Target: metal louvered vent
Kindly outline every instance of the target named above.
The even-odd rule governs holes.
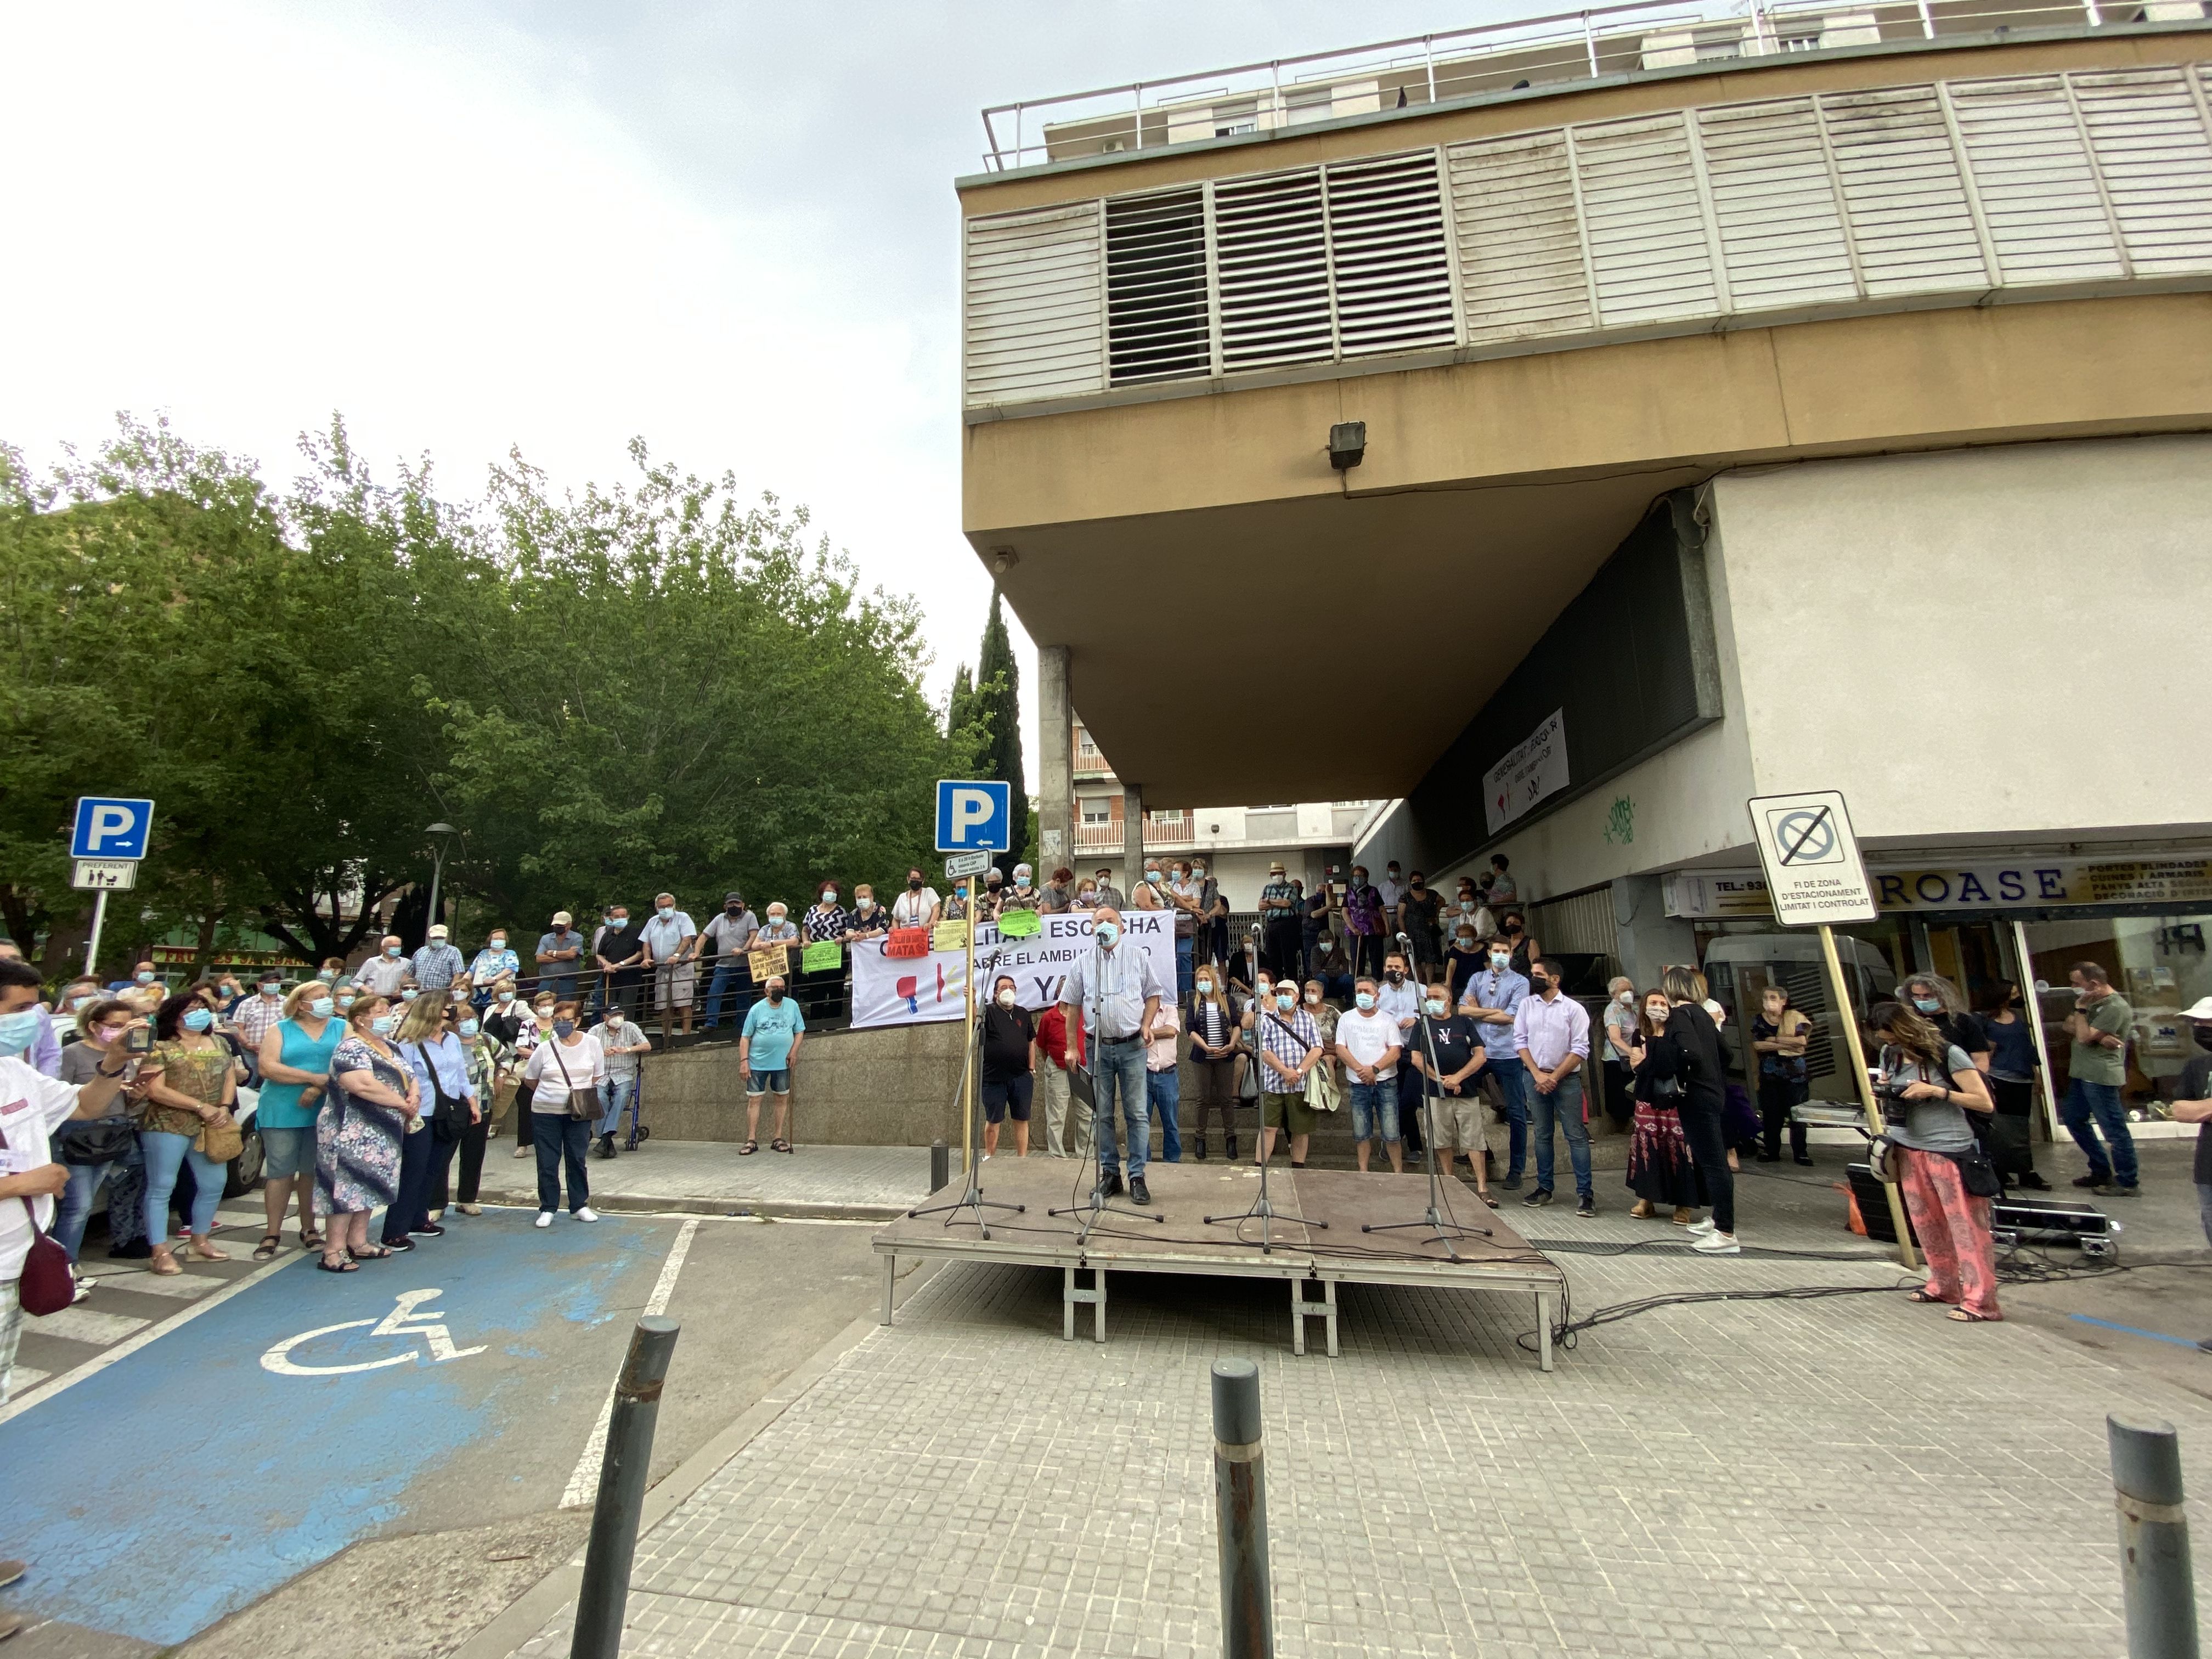
[[[967,224],[963,364],[970,404],[1091,394],[1105,390],[1100,372],[1100,211],[1096,201],[975,219]]]
[[[1329,166],[1327,177],[1328,225],[1340,352],[1346,356],[1451,345],[1455,335],[1449,247],[1445,233],[1435,151]]]
[[[1593,326],[1588,270],[1564,131],[1463,142],[1447,151],[1468,340],[1478,343],[1583,331]]]
[[[2085,142],[2074,118],[2070,94],[2058,76],[2053,76],[1953,83],[1948,92],[2002,280],[2008,283],[2099,279],[2124,274]]]
[[[1331,307],[1326,212],[1319,170],[1310,169],[1218,184],[1214,191],[1216,252],[1219,290],[1221,362],[1224,371],[1327,361],[1335,353]]]
[[[1706,229],[1690,133],[1681,113],[1668,113],[1572,129],[1572,140],[1601,321],[1605,326],[1645,324],[1715,313],[1724,308]]]
[[[2109,193],[2127,253],[2137,276],[2198,270],[2212,265],[2212,134],[2208,134],[2182,69],[2156,68],[2075,75],[2071,77],[2081,115]]]
[[[1857,295],[1848,245],[1812,100],[1802,98],[1701,111],[1698,125],[1732,302],[1741,310],[1845,301]]]
[[[1820,101],[1869,295],[1877,297],[1911,293],[1987,288],[1997,279],[1986,268],[1940,96],[1935,87],[1921,86],[1822,94]]]
[[[1107,204],[1106,244],[1109,380],[1115,386],[1205,375],[1211,371],[1211,331],[1206,279],[1204,191],[1190,189],[1160,194],[1110,200]]]

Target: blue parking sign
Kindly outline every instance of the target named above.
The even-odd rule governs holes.
[[[143,860],[146,856],[155,804],[149,799],[83,797],[78,799],[70,854],[73,859]]]
[[[1007,851],[1012,848],[1011,786],[1005,781],[940,781],[938,786],[936,849],[941,852]]]

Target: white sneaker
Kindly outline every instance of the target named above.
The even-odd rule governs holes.
[[[1741,1255],[1741,1246],[1735,1234],[1721,1232],[1716,1230],[1698,1240],[1692,1247],[1698,1252],[1712,1255]]]
[[[526,1145],[517,1146],[512,1155],[515,1159],[526,1158],[534,1156],[534,1146]]]
[[[1708,1217],[1688,1225],[1686,1231],[1693,1237],[1700,1238],[1711,1235],[1716,1231],[1716,1223]]]
[[[533,1224],[539,1229],[550,1228],[554,1220],[554,1212],[539,1212]]]
[[[573,1218],[580,1222],[594,1223],[599,1219],[599,1216],[588,1205],[579,1207],[572,1212]]]

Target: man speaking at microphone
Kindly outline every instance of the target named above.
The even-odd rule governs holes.
[[[1082,1010],[1097,1103],[1093,1126],[1099,1161],[1098,1194],[1107,1200],[1122,1191],[1115,1112],[1117,1097],[1127,1131],[1128,1192],[1135,1203],[1148,1206],[1152,1200],[1143,1174],[1148,1152],[1150,1127],[1144,1051],[1154,1037],[1153,1021],[1164,996],[1163,988],[1145,952],[1125,941],[1120,912],[1108,906],[1092,912],[1093,950],[1071,964],[1058,999],[1063,1006]]]

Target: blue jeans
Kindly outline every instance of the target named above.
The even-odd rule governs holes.
[[[2133,1188],[2138,1184],[2137,1160],[2118,1085],[2094,1083],[2078,1078],[2071,1079],[2062,1110],[2062,1120],[2089,1162],[2089,1173],[2101,1184],[2116,1179],[2120,1187]],[[2105,1145],[2100,1146],[2094,1128],[2103,1129]]]
[[[1395,1076],[1369,1084],[1352,1077],[1347,1084],[1353,1138],[1356,1142],[1376,1140],[1397,1143],[1401,1139]]]
[[[169,1237],[168,1207],[180,1168],[189,1162],[196,1181],[189,1227],[194,1237],[205,1237],[210,1230],[227,1177],[227,1165],[211,1159],[192,1147],[193,1136],[148,1130],[141,1132],[140,1141],[145,1161],[146,1180],[143,1208],[147,1239],[159,1246]]]
[[[1175,941],[1177,970],[1179,1000],[1187,1006],[1193,994],[1194,983],[1194,939],[1178,937]]]
[[[1528,1088],[1533,1110],[1537,1187],[1545,1191],[1553,1190],[1554,1161],[1554,1124],[1565,1133],[1578,1198],[1589,1198],[1593,1194],[1589,1144],[1584,1115],[1584,1088],[1580,1072],[1563,1077],[1549,1094]],[[1523,1087],[1528,1087],[1524,1069]]]
[[[68,1185],[59,1199],[52,1234],[62,1244],[73,1262],[78,1258],[94,1197],[102,1180],[122,1170],[131,1159],[121,1158],[95,1165],[71,1164],[68,1166]],[[124,1242],[117,1236],[115,1243]]]
[[[718,957],[708,987],[704,1029],[714,1030],[720,1024],[725,995],[734,998],[733,1022],[741,1025],[751,1000],[750,975],[744,959],[734,957]]]
[[[1146,1071],[1146,1091],[1148,1110],[1163,1126],[1163,1161],[1171,1164],[1181,1162],[1181,1146],[1178,1119],[1179,1102],[1179,1068],[1172,1068],[1164,1071]]]
[[[1528,1098],[1531,1092],[1525,1066],[1516,1055],[1503,1056],[1490,1051],[1486,1055],[1485,1072],[1498,1079],[1503,1100],[1503,1109],[1509,1128],[1508,1180],[1518,1180],[1524,1168],[1529,1117]]]
[[[1093,1126],[1102,1178],[1116,1173],[1121,1158],[1115,1120],[1116,1098],[1127,1130],[1127,1172],[1132,1181],[1141,1176],[1149,1153],[1149,1102],[1142,1042],[1133,1036],[1119,1042],[1088,1040],[1097,1101]]]
[[[601,1087],[600,1092],[605,1109],[597,1133],[603,1136],[619,1133],[622,1115],[635,1093],[638,1079],[635,1073],[625,1077],[610,1077]]]

